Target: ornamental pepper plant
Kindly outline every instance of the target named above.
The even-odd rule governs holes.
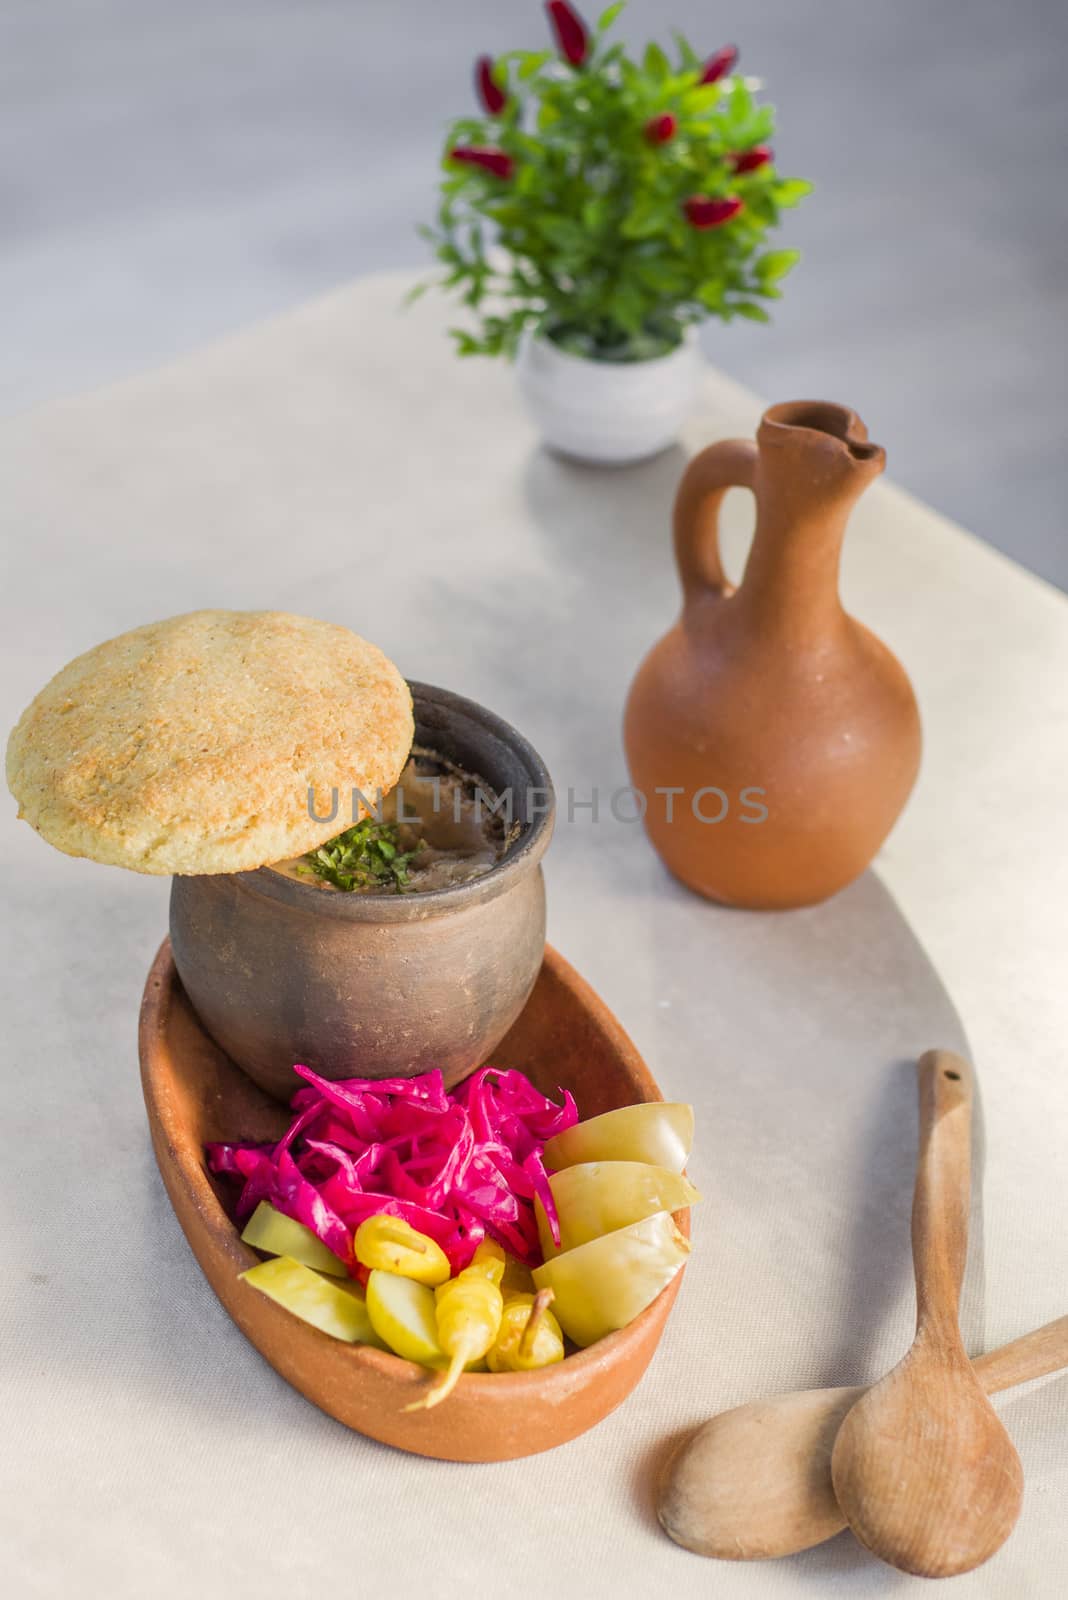
[[[687,327],[709,317],[769,320],[764,302],[781,297],[780,282],[798,259],[796,250],[766,249],[768,232],[810,190],[807,182],[779,175],[771,146],[775,111],[757,102],[753,83],[737,72],[738,50],[729,44],[704,57],[677,34],[673,55],[651,42],[638,61],[608,35],[624,5],[612,4],[591,28],[566,0],[552,0],[546,7],[553,48],[479,58],[474,71],[475,112],[457,119],[447,131],[437,226],[423,230],[444,269],[442,287],[458,292],[473,325],[452,330],[461,354],[512,354],[527,327],[574,354],[605,361],[633,361],[664,355],[679,345]]]

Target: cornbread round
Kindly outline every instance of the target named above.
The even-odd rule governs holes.
[[[64,852],[150,874],[209,874],[249,870],[304,853],[351,824],[350,790],[357,789],[371,802],[394,786],[407,758],[414,734],[411,694],[403,677],[378,648],[341,626],[281,612],[207,610],[142,626],[98,646],[65,665],[23,713],[7,744],[7,781],[23,816],[48,842]],[[333,789],[339,810],[331,817]]]

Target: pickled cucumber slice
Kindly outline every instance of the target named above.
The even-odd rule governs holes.
[[[644,1162],[676,1172],[682,1172],[692,1146],[694,1126],[693,1106],[681,1103],[648,1102],[619,1108],[581,1122],[550,1139],[544,1146],[543,1159],[552,1171],[582,1163],[597,1161],[625,1161]]]
[[[631,1322],[657,1297],[684,1264],[689,1251],[688,1241],[676,1230],[669,1212],[662,1211],[551,1258],[532,1272],[536,1287],[554,1289],[553,1313],[566,1334],[582,1348]]]
[[[363,1295],[356,1284],[329,1279],[295,1259],[283,1256],[261,1263],[239,1275],[242,1279],[299,1318],[335,1338],[352,1343],[365,1343],[385,1348],[372,1325]]]
[[[700,1200],[699,1192],[679,1173],[642,1162],[622,1161],[600,1161],[576,1164],[553,1175],[549,1180],[559,1217],[561,1244],[556,1247],[540,1200],[535,1201],[538,1231],[545,1260],[661,1211],[675,1212]]]
[[[309,1267],[338,1278],[347,1278],[346,1268],[340,1260],[304,1225],[278,1211],[268,1201],[261,1201],[251,1216],[241,1236],[242,1240],[253,1247],[273,1256],[286,1256]]]
[[[394,1353],[408,1360],[436,1368],[448,1364],[437,1339],[436,1304],[434,1290],[411,1279],[380,1269],[373,1269],[367,1283],[367,1310],[376,1333]]]

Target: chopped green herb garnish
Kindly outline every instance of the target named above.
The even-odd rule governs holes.
[[[303,869],[341,890],[349,892],[371,888],[395,889],[402,893],[409,880],[408,865],[416,851],[402,852],[399,847],[399,835],[397,825],[377,822],[372,818],[366,818],[302,858]]]

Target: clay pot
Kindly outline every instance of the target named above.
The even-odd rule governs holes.
[[[426,685],[412,684],[417,743],[442,754],[501,793],[510,789],[519,833],[497,865],[481,877],[443,889],[402,896],[332,893],[264,868],[254,872],[173,879],[169,925],[175,962],[185,990],[209,1034],[263,1089],[287,1101],[298,1084],[291,1067],[299,1062],[330,1078],[409,1076],[439,1067],[450,1086],[486,1059],[520,1013],[538,975],[545,937],[545,895],[540,860],[551,836],[554,811],[552,783],[540,757],[515,729],[474,702]]]
[[[177,980],[169,946],[164,942],[146,982],[140,1020],[141,1075],[152,1141],[164,1184],[183,1230],[206,1277],[230,1316],[277,1371],[325,1412],[363,1434],[417,1454],[458,1461],[498,1461],[533,1454],[567,1441],[594,1425],[622,1402],[640,1380],[653,1354],[681,1283],[681,1272],[631,1324],[551,1367],[526,1373],[466,1374],[440,1408],[407,1413],[404,1406],[426,1393],[427,1370],[379,1349],[341,1342],[298,1320],[238,1277],[260,1258],[241,1239],[226,1210],[234,1190],[207,1172],[203,1148],[206,1140],[277,1140],[289,1120],[286,1112],[239,1072],[203,1032]],[[570,1088],[584,1117],[661,1095],[640,1055],[607,1008],[573,969],[549,948],[537,982],[517,1022],[493,1052],[496,1065],[521,1069],[547,1094]],[[679,1228],[688,1233],[688,1212],[675,1216]]]
[[[675,549],[684,595],[681,619],[646,657],[630,689],[623,734],[633,783],[647,797],[647,832],[669,869],[693,890],[723,903],[754,908],[792,907],[819,902],[851,882],[868,866],[904,805],[918,771],[922,736],[915,698],[901,664],[871,632],[843,611],[838,592],[839,555],[852,505],[885,465],[885,455],[853,411],[818,401],[772,406],[761,420],[756,442],[735,440],[714,444],[692,460],[680,484],[674,512]],[[758,508],[755,535],[742,582],[736,591],[726,582],[717,546],[719,504],[730,486],[751,488]]]

